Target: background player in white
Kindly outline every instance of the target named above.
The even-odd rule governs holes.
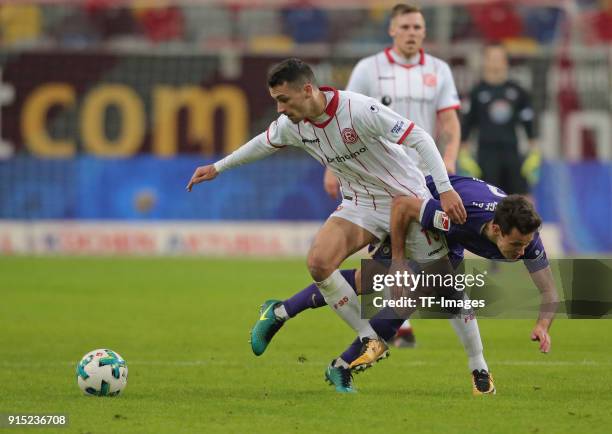
[[[276,100],[279,117],[268,129],[223,159],[212,165],[198,167],[186,187],[189,192],[195,184],[214,179],[222,171],[265,157],[288,145],[302,148],[325,166],[329,167],[339,179],[344,199],[342,203],[319,230],[308,254],[308,269],[326,301],[358,334],[365,346],[378,355],[386,354],[386,345],[376,334],[367,320],[361,318],[359,301],[354,291],[337,269],[343,260],[360,249],[385,237],[389,232],[391,202],[394,196],[403,195],[427,198],[431,196],[421,172],[398,144],[403,144],[417,150],[430,171],[440,195],[442,207],[452,220],[463,224],[467,215],[460,198],[452,188],[441,157],[431,136],[411,121],[399,115],[371,98],[351,92],[340,92],[332,88],[323,87],[319,88],[310,67],[298,59],[288,59],[273,67],[268,76],[269,94]],[[443,243],[430,245],[420,231],[420,226],[415,223],[410,229],[407,249],[413,259],[433,260],[446,257],[447,249]]]
[[[450,67],[442,60],[424,52],[423,43],[426,36],[426,23],[420,8],[416,6],[402,3],[392,7],[388,32],[393,42],[391,46],[376,54],[360,60],[353,70],[346,89],[375,98],[398,113],[413,121],[436,139],[436,143],[440,148],[448,173],[454,174],[461,136],[460,125],[457,111],[460,107],[460,102]],[[407,347],[414,346],[415,340],[409,320],[402,325],[393,343],[398,347]],[[324,180],[324,188],[333,198],[337,197],[338,182],[330,170],[326,170]],[[410,156],[419,162],[419,168],[427,174],[427,169],[414,150],[406,149]]]

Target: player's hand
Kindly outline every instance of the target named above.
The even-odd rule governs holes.
[[[337,199],[339,194],[339,184],[338,180],[332,172],[326,168],[323,181],[324,189],[329,196],[333,199]]]
[[[208,165],[206,166],[201,166],[196,169],[193,174],[189,182],[186,187],[186,189],[189,193],[191,191],[193,186],[202,182],[211,180],[215,178],[218,174],[217,170],[215,169],[214,165]]]
[[[531,341],[539,341],[539,350],[543,353],[549,353],[551,346],[551,338],[548,332],[547,327],[539,323],[538,322],[532,331],[531,336]]]
[[[440,198],[441,206],[443,210],[449,217],[453,223],[457,224],[461,224],[465,223],[467,217],[467,213],[463,205],[462,201],[460,197],[455,190],[449,190],[445,192],[440,194]]]

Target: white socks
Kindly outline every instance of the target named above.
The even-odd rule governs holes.
[[[457,316],[449,320],[462,343],[465,351],[468,356],[468,361],[470,372],[477,370],[479,371],[483,369],[488,372],[488,367],[483,355],[483,347],[476,318],[474,317],[465,317],[462,315],[457,315]]]
[[[275,307],[274,310],[274,314],[278,320],[279,319],[285,321],[289,319],[289,316],[284,305],[282,303]]]
[[[374,339],[377,335],[370,325],[368,320],[361,318],[360,309],[360,302],[354,290],[342,275],[339,270],[335,270],[328,278],[321,282],[315,282],[326,302],[351,328],[357,332],[360,338],[369,337]]]

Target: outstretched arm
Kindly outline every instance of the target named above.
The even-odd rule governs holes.
[[[557,307],[559,300],[552,273],[550,266],[546,267],[530,274],[531,278],[541,294],[542,298],[540,306],[540,312],[535,326],[531,335],[531,339],[540,342],[539,350],[544,353],[550,352],[551,344],[551,339],[548,333],[552,323]]]
[[[202,182],[212,180],[220,173],[225,170],[255,161],[263,158],[275,152],[283,146],[276,146],[270,143],[267,138],[267,131],[260,134],[232,153],[221,160],[217,161],[214,165],[200,166],[194,172],[186,188],[190,192],[193,186]]]

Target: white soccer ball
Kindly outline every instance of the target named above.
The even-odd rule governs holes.
[[[118,353],[108,349],[98,349],[87,353],[77,365],[77,379],[79,387],[86,395],[95,396],[116,396],[124,389],[127,383],[128,369],[126,362]]]

